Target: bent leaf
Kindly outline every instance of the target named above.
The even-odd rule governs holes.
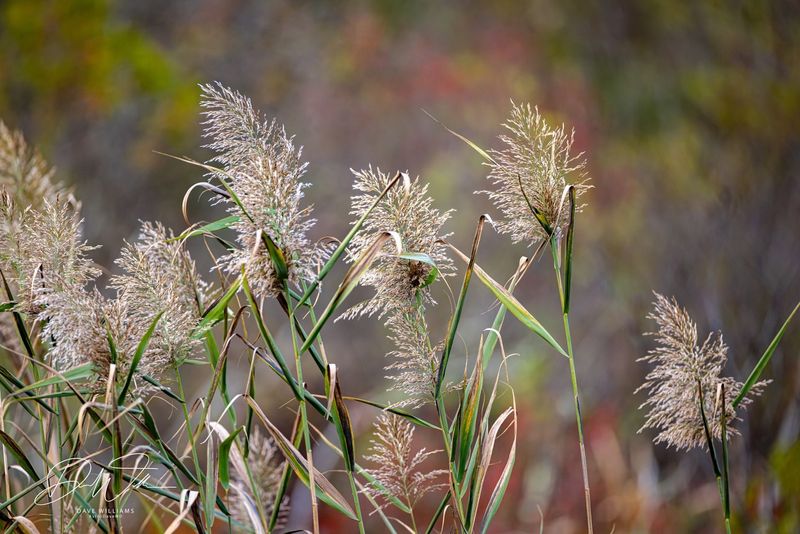
[[[475,263],[474,268],[474,272],[482,282],[509,311],[524,325],[539,336],[564,357],[568,357],[567,353],[553,337],[533,315],[504,287],[497,282]],[[462,260],[468,263],[469,259],[460,251],[455,247],[448,243],[448,245]]]
[[[252,397],[246,396],[246,400],[273,438],[280,450],[299,479],[309,488],[310,480],[307,460],[267,417]],[[314,468],[315,492],[319,499],[351,519],[356,520],[356,516],[349,504],[345,499],[323,474]]]

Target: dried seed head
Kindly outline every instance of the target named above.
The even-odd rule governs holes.
[[[412,307],[405,310],[399,310],[393,313],[387,322],[390,332],[389,338],[396,348],[386,356],[393,360],[385,369],[391,373],[387,378],[394,382],[390,389],[402,392],[406,397],[395,405],[402,406],[418,407],[433,401],[439,365],[438,353],[442,350],[441,344],[433,345],[430,340],[428,329],[423,313],[419,308]]]
[[[197,273],[194,261],[172,232],[159,223],[143,222],[137,242],[133,244],[126,244],[117,263],[124,272],[111,278],[111,286],[115,288],[122,306],[126,309],[129,320],[135,324],[134,337],[138,341],[143,336],[159,313],[162,314],[140,365],[156,361],[160,367],[178,365],[187,358],[199,342],[191,337],[201,317],[204,294],[206,286]]]
[[[348,254],[351,261],[360,256],[362,252],[370,246],[381,233],[389,231],[399,234],[404,252],[425,254],[435,263],[441,276],[451,275],[454,270],[451,259],[446,255],[446,247],[439,241],[447,236],[442,234],[442,228],[451,215],[451,211],[441,212],[433,207],[433,200],[428,194],[428,185],[404,175],[404,182],[392,188],[370,214],[359,232],[352,241]],[[372,298],[349,309],[343,316],[352,317],[377,314],[379,318],[390,312],[407,308],[415,303],[419,295],[424,303],[433,303],[428,285],[433,267],[425,262],[398,258],[394,251],[390,253],[388,251],[378,258],[361,279],[361,284],[374,288],[375,294]],[[391,176],[371,167],[365,170],[353,171],[356,178],[354,189],[360,193],[352,197],[351,214],[357,219],[363,216],[391,181]]]
[[[374,496],[385,498],[388,494],[404,502],[409,508],[413,508],[415,504],[427,494],[445,487],[439,480],[448,473],[444,470],[421,469],[421,464],[439,451],[427,451],[423,448],[415,452],[413,446],[414,427],[399,416],[384,412],[379,417],[375,427],[375,437],[372,441],[372,453],[364,458],[375,464],[375,468],[368,470],[385,489],[374,486],[368,486],[365,491]]]
[[[654,334],[658,345],[637,361],[656,364],[654,369],[649,372],[644,383],[637,391],[646,390],[650,397],[640,406],[648,410],[646,422],[640,431],[649,428],[659,431],[654,443],[664,442],[680,450],[707,446],[700,405],[700,388],[703,395],[703,409],[707,417],[710,431],[715,439],[720,439],[722,434],[720,418],[721,402],[718,398],[719,387],[724,385],[727,429],[729,437],[738,433],[733,425],[738,418],[732,403],[744,385],[732,378],[720,376],[727,359],[728,348],[723,341],[720,333],[710,334],[702,344],[698,344],[697,327],[684,309],[674,300],[655,293],[654,310],[647,316],[658,324],[659,329]],[[762,380],[751,389],[749,395],[759,396],[767,382]],[[751,398],[746,398],[739,406],[745,406],[751,402]]]
[[[562,200],[566,204],[564,193],[566,187],[571,184],[575,187],[576,200],[588,189],[584,160],[582,154],[572,155],[573,134],[566,132],[563,125],[558,128],[551,127],[539,113],[538,108],[512,103],[511,116],[503,125],[509,132],[499,137],[506,147],[502,150],[489,151],[494,161],[486,164],[491,168],[489,176],[496,190],[480,192],[488,195],[501,215],[495,219],[495,226],[499,232],[510,235],[514,242],[535,242],[548,237],[544,229],[534,215],[534,210],[538,211],[555,231],[562,231],[568,222],[568,205],[562,208]],[[578,204],[575,209],[579,211],[582,206]]]
[[[42,310],[51,294],[65,292],[74,294],[81,290],[100,273],[86,254],[97,247],[88,246],[81,238],[82,220],[74,203],[59,197],[53,203],[45,200],[41,209],[26,209],[20,220],[20,229],[10,250],[10,262],[17,288],[16,298],[19,310],[34,315]]]
[[[107,302],[97,290],[87,291],[80,287],[67,287],[61,290],[44,293],[38,302],[42,305],[42,311],[37,319],[43,324],[41,338],[52,340],[48,353],[51,365],[62,371],[91,362],[110,362],[109,349],[106,332],[106,312]],[[97,370],[100,376],[107,376],[102,368]]]
[[[29,206],[35,209],[39,209],[44,201],[54,202],[61,191],[61,187],[52,181],[54,171],[36,150],[28,146],[21,132],[10,130],[0,119],[0,189],[5,189],[15,204],[23,209]]]
[[[277,449],[272,439],[256,428],[249,437],[249,454],[247,460],[250,471],[258,492],[258,498],[263,505],[268,516],[272,514],[285,463],[276,458]],[[250,524],[253,520],[258,521],[256,504],[250,481],[240,478],[237,473],[233,478],[231,484],[236,493],[236,498],[232,500],[231,512],[234,519],[242,524]],[[288,497],[284,497],[280,504],[278,528],[284,524],[287,517],[289,508]]]
[[[302,207],[303,190],[310,185],[301,181],[308,166],[302,159],[302,149],[294,146],[293,140],[276,121],[266,121],[253,107],[249,98],[219,84],[202,86],[203,98],[201,105],[205,108],[204,135],[212,140],[207,146],[217,153],[212,161],[220,164],[225,173],[215,173],[216,178],[227,183],[239,199],[247,214],[232,200],[228,200],[229,212],[241,218],[234,228],[238,233],[239,249],[221,258],[220,267],[232,274],[238,274],[243,265],[251,286],[261,295],[277,295],[283,291],[283,281],[278,278],[266,247],[261,241],[259,231],[268,236],[283,253],[288,267],[288,282],[295,283],[313,278],[318,265],[328,255],[325,247],[311,243],[306,235],[316,221],[310,217],[311,207]]]

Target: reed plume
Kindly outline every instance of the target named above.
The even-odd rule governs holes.
[[[426,321],[422,311],[418,308],[410,307],[392,314],[386,323],[390,331],[389,338],[396,348],[386,355],[393,360],[385,368],[391,373],[386,378],[393,382],[389,389],[401,392],[403,397],[394,405],[416,407],[433,402],[438,372],[439,360],[442,344],[432,344],[430,338]]]
[[[17,309],[34,316],[45,309],[54,294],[79,292],[98,276],[99,271],[87,254],[98,247],[88,245],[81,237],[82,222],[77,204],[59,196],[54,202],[45,201],[41,209],[25,208],[20,221],[20,230],[16,235],[10,251],[10,261],[16,278],[17,292]]]
[[[721,333],[710,333],[701,345],[698,341],[697,326],[685,309],[679,306],[676,300],[655,293],[654,310],[647,316],[658,324],[658,331],[648,335],[655,335],[657,346],[637,361],[656,364],[637,391],[645,390],[650,397],[639,407],[648,410],[647,419],[640,431],[649,428],[659,431],[654,443],[664,443],[679,450],[697,447],[705,448],[707,444],[700,404],[700,391],[702,390],[703,407],[712,436],[717,440],[722,437],[719,391],[724,387],[725,397],[725,417],[728,437],[738,434],[733,425],[738,418],[733,401],[742,389],[743,384],[730,377],[720,376],[727,361],[728,347],[724,342]],[[755,384],[739,406],[745,406],[751,402],[753,396],[760,395],[767,381],[760,381]]]
[[[289,508],[288,497],[284,497],[281,503],[275,503],[282,476],[285,461],[279,461],[277,455],[277,449],[272,439],[256,428],[251,434],[249,440],[249,454],[246,460],[260,501],[263,505],[267,515],[271,515],[276,504],[280,507],[276,528],[281,528],[288,516]],[[259,524],[258,513],[250,481],[243,478],[241,473],[235,472],[231,482],[232,489],[236,492],[236,497],[231,502],[231,512],[234,519],[243,524]]]
[[[478,192],[489,196],[499,213],[494,225],[499,232],[510,236],[513,242],[524,242],[533,243],[550,237],[547,232],[534,216],[538,212],[554,231],[562,232],[567,223],[568,208],[563,209],[565,188],[570,184],[574,186],[577,200],[589,187],[582,154],[572,155],[573,133],[567,133],[563,125],[557,128],[550,126],[539,112],[538,107],[531,108],[530,104],[518,105],[513,103],[509,119],[502,125],[509,132],[498,137],[506,148],[488,151],[492,158],[487,164],[491,169],[488,178],[495,185],[495,190]],[[582,207],[578,203],[577,212]]]
[[[175,236],[160,223],[143,222],[136,242],[126,244],[116,262],[123,272],[111,278],[111,284],[117,291],[118,298],[136,327],[134,338],[141,338],[157,316],[161,315],[143,360],[157,369],[164,365],[175,366],[185,360],[199,343],[192,335],[201,317],[206,285],[199,276],[192,258]]]
[[[40,208],[45,201],[54,202],[57,196],[64,193],[62,186],[53,180],[54,170],[44,159],[38,151],[28,145],[21,132],[10,130],[4,122],[0,119],[0,189],[5,190],[11,197],[16,205],[24,209],[29,206],[35,209]]]
[[[302,147],[295,147],[293,140],[275,120],[266,120],[253,107],[249,98],[218,83],[201,86],[203,93],[202,106],[205,110],[204,135],[212,141],[206,146],[216,152],[212,162],[219,164],[223,170],[213,174],[217,179],[226,183],[239,199],[241,206],[232,199],[227,199],[229,212],[240,218],[234,226],[240,248],[220,258],[220,267],[229,273],[238,275],[243,265],[251,286],[262,295],[277,295],[283,291],[283,280],[279,279],[260,232],[268,236],[284,255],[288,268],[288,281],[293,284],[312,280],[318,265],[326,256],[328,251],[324,246],[312,243],[306,235],[316,222],[310,215],[313,208],[300,205],[309,184],[302,181],[308,166],[302,159]]]
[[[427,494],[447,486],[437,481],[447,474],[446,470],[421,469],[421,464],[440,451],[428,451],[424,448],[415,451],[413,445],[414,427],[399,416],[384,412],[379,417],[375,425],[375,436],[372,440],[371,454],[364,458],[377,466],[368,470],[383,487],[368,486],[366,490],[375,497],[384,497],[388,494],[400,500],[411,509]]]
[[[445,253],[446,247],[439,241],[446,236],[441,230],[451,215],[451,211],[441,212],[433,206],[433,200],[428,194],[428,185],[421,182],[419,178],[412,180],[405,173],[403,184],[389,190],[384,198],[374,209],[366,220],[361,230],[352,241],[349,253],[350,260],[356,259],[383,232],[395,232],[399,235],[405,252],[427,255],[433,262],[441,275],[446,276],[453,272],[452,260]],[[429,284],[433,266],[422,261],[400,258],[395,254],[385,253],[377,259],[361,280],[361,284],[374,289],[375,293],[369,300],[355,305],[346,312],[343,317],[369,316],[374,315],[381,319],[388,313],[398,310],[405,310],[415,305],[418,298],[425,304],[433,304]],[[357,219],[365,214],[391,180],[391,176],[371,167],[367,169],[353,172],[356,178],[354,188],[358,193],[352,197],[351,214]]]

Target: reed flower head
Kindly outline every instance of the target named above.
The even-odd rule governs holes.
[[[273,440],[256,428],[251,434],[249,440],[249,453],[247,461],[253,480],[258,492],[258,499],[263,503],[267,516],[271,515],[276,504],[275,502],[282,477],[284,462],[278,460],[276,456],[277,450]],[[235,470],[231,485],[238,497],[233,500],[231,510],[233,518],[237,521],[244,524],[259,523],[258,513],[255,502],[255,497],[249,481],[242,478]],[[279,526],[284,523],[288,512],[288,496],[279,504]]]
[[[0,189],[4,189],[8,193],[15,204],[23,209],[29,206],[37,210],[44,201],[54,202],[59,193],[63,193],[62,188],[53,181],[54,170],[43,158],[40,153],[27,144],[21,132],[9,129],[4,122],[0,119]]]
[[[442,348],[442,344],[432,345],[427,326],[422,310],[412,307],[392,314],[387,322],[390,332],[389,338],[396,348],[386,355],[393,360],[385,369],[393,373],[386,377],[394,383],[389,389],[403,392],[404,398],[395,405],[417,407],[433,401],[439,366],[438,354]]]
[[[658,331],[650,335],[656,336],[657,346],[638,360],[656,365],[649,373],[644,383],[637,391],[646,390],[649,397],[640,407],[648,409],[647,419],[641,430],[651,428],[659,432],[655,439],[656,443],[664,442],[679,450],[706,446],[705,432],[700,406],[700,392],[702,389],[703,407],[712,436],[717,440],[722,437],[720,387],[724,385],[725,397],[725,415],[728,437],[737,434],[733,424],[738,418],[733,402],[744,385],[732,378],[720,376],[727,361],[728,346],[723,342],[721,333],[710,334],[701,345],[698,341],[697,327],[684,308],[680,307],[676,301],[655,293],[654,310],[647,316],[658,324]],[[749,395],[759,395],[767,382],[761,381],[751,389]],[[739,406],[745,406],[752,401],[746,397]]]
[[[493,160],[486,164],[491,168],[489,178],[496,187],[493,191],[480,191],[490,197],[500,214],[495,220],[495,228],[501,233],[510,235],[514,242],[535,242],[549,237],[533,212],[540,213],[554,231],[562,231],[568,222],[565,189],[570,184],[575,187],[576,201],[588,188],[583,154],[572,155],[573,133],[567,133],[563,125],[558,128],[551,127],[540,114],[538,108],[512,103],[511,115],[503,125],[509,133],[499,136],[506,148],[489,152]],[[576,204],[576,210],[580,210],[581,204]]]
[[[99,271],[87,254],[96,247],[90,246],[81,238],[82,220],[77,206],[71,201],[59,197],[53,202],[45,200],[41,209],[25,209],[20,220],[20,228],[10,249],[10,261],[17,287],[16,297],[18,309],[29,314],[36,315],[47,305],[52,293],[77,293],[98,275]]]
[[[375,437],[372,441],[372,453],[364,458],[377,466],[373,469],[367,469],[383,487],[367,486],[366,491],[376,497],[392,496],[404,502],[409,508],[413,508],[415,504],[427,494],[447,486],[439,481],[448,471],[442,470],[421,469],[421,464],[439,451],[414,450],[413,443],[414,427],[400,416],[384,412],[379,417],[375,427]]]
[[[293,140],[275,120],[267,121],[253,107],[249,98],[219,84],[202,86],[203,97],[205,136],[212,141],[206,146],[216,152],[213,162],[221,165],[223,172],[215,173],[216,178],[226,183],[239,199],[241,206],[232,199],[228,199],[229,212],[240,217],[234,228],[238,233],[239,248],[220,259],[220,266],[231,274],[238,274],[243,265],[250,283],[257,292],[266,295],[277,295],[283,291],[283,281],[278,278],[266,246],[262,241],[261,233],[269,237],[284,255],[288,268],[288,282],[293,283],[312,279],[319,263],[325,258],[327,251],[325,247],[310,242],[307,234],[316,221],[309,216],[313,208],[300,206],[307,184],[301,181],[307,170],[307,163],[302,160],[302,148],[295,147]]]
[[[116,262],[124,273],[112,277],[111,286],[115,288],[129,318],[135,325],[135,338],[141,338],[158,315],[162,313],[142,361],[153,362],[156,368],[166,365],[172,366],[183,362],[199,343],[191,336],[201,317],[204,294],[206,286],[198,274],[193,260],[179,240],[160,223],[143,222],[137,242],[126,244]]]
[[[62,290],[45,293],[40,301],[44,305],[38,319],[43,325],[41,338],[52,341],[47,355],[52,366],[62,371],[88,363],[107,362],[104,368],[97,369],[100,376],[106,376],[111,357],[107,338],[106,317],[107,300],[96,290],[86,290],[80,287],[68,287]]]
[[[446,248],[439,240],[448,236],[442,234],[442,227],[452,215],[450,211],[441,212],[433,206],[433,200],[428,194],[428,185],[421,182],[419,178],[412,180],[405,173],[403,182],[390,189],[384,198],[373,210],[351,243],[349,258],[353,260],[372,244],[381,233],[389,231],[399,234],[404,252],[423,254],[435,263],[440,275],[447,276],[453,272],[452,260],[445,254]],[[400,309],[404,310],[415,303],[419,294],[423,302],[432,303],[429,286],[433,266],[425,262],[400,258],[395,253],[383,253],[372,265],[361,279],[361,284],[374,288],[375,294],[370,300],[356,305],[346,312],[343,317],[377,314],[380,319],[387,313]],[[362,217],[387,186],[393,177],[369,166],[367,170],[353,171],[356,178],[354,189],[359,193],[352,197],[351,216]]]

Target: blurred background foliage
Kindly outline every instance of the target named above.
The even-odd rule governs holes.
[[[682,455],[651,445],[651,435],[636,434],[643,421],[635,391],[647,369],[636,361],[652,344],[640,334],[654,327],[644,319],[654,290],[676,296],[697,319],[702,333],[721,328],[732,351],[727,372],[742,380],[800,296],[800,6],[794,1],[724,1],[680,2],[674,0],[425,2],[199,0],[116,2],[109,0],[1,0],[0,5],[0,117],[38,144],[83,201],[87,239],[104,245],[94,258],[109,270],[123,239],[132,237],[139,219],[159,219],[180,230],[180,202],[185,189],[200,177],[196,170],[153,151],[205,159],[198,119],[199,82],[218,80],[251,96],[255,104],[287,124],[311,162],[309,199],[316,204],[318,237],[343,234],[349,221],[350,169],[376,165],[427,177],[440,207],[459,209],[450,225],[458,245],[467,247],[478,215],[490,207],[472,192],[486,187],[485,171],[475,153],[425,115],[422,108],[486,148],[494,145],[511,100],[535,103],[553,120],[575,127],[576,146],[587,153],[594,188],[578,224],[573,324],[587,431],[598,532],[714,532],[721,521],[716,489],[703,451]],[[583,521],[577,451],[566,365],[509,320],[503,334],[507,351],[519,353],[510,363],[521,414],[521,446],[512,487],[495,525],[496,532],[529,532],[538,527],[540,506],[547,532],[579,532]],[[731,448],[736,531],[793,533],[800,529],[800,402],[800,327],[793,326],[765,374],[775,381],[750,409]],[[384,332],[374,321],[340,322],[325,339],[329,356],[344,369],[343,387],[354,394],[383,396]],[[532,270],[518,290],[521,300],[547,324],[558,324],[558,307],[546,264]],[[478,261],[498,279],[505,279],[528,251],[490,233],[486,237]],[[460,353],[474,354],[479,332],[491,322],[489,294],[477,287],[467,303],[471,308]],[[271,416],[290,422],[281,387],[258,392]],[[366,432],[375,412],[353,408],[355,424]],[[216,217],[201,201],[189,209],[194,220]],[[294,514],[303,514],[302,495],[296,495]],[[446,312],[433,326],[443,331]],[[329,516],[329,533],[341,527]]]

